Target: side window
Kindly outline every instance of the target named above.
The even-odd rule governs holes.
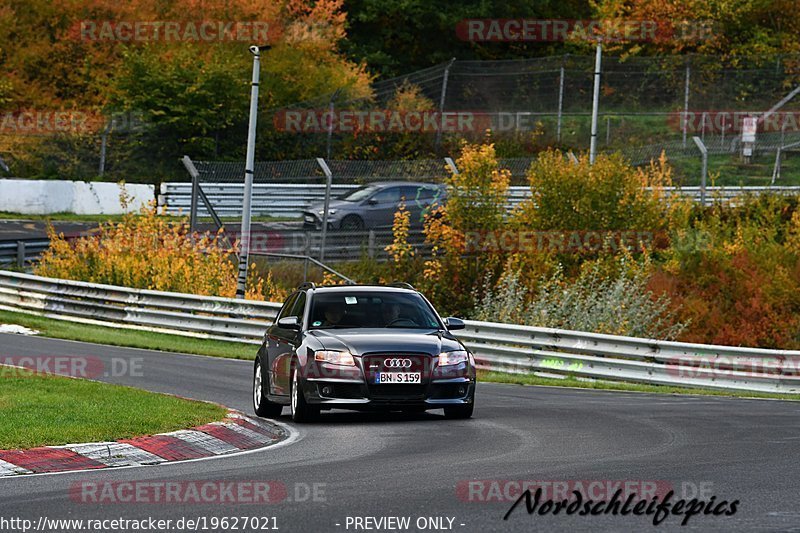
[[[421,196],[425,189],[415,186],[403,186],[401,189],[401,197],[405,198],[406,205],[414,202],[417,200],[418,194]]]
[[[275,323],[276,325],[278,320],[287,316],[292,316],[290,313],[293,308],[295,302],[297,298],[297,294],[292,294],[287,300],[279,312],[276,318]]]
[[[288,316],[294,316],[298,318],[298,320],[302,320],[304,313],[305,306],[306,302],[306,292],[301,292],[296,299],[291,312]]]
[[[390,187],[376,193],[372,198],[379,204],[390,203],[398,203],[400,199],[400,187]]]

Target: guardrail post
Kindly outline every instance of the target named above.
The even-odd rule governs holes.
[[[16,259],[17,267],[21,269],[24,268],[25,261],[26,245],[24,241],[20,240],[21,241],[17,241],[17,254]]]

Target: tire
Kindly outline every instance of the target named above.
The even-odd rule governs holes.
[[[474,403],[463,405],[459,405],[447,407],[444,408],[444,412],[445,418],[450,419],[468,419],[472,417],[474,409]]]
[[[308,404],[300,387],[298,381],[298,372],[297,365],[292,365],[292,372],[290,398],[291,417],[293,421],[300,423],[312,421],[318,417],[320,411],[319,407]]]
[[[254,411],[259,417],[270,418],[276,418],[280,416],[282,411],[283,406],[279,404],[270,401],[264,392],[263,383],[263,372],[260,358],[257,358],[254,367],[253,390],[253,397]]]
[[[347,231],[358,231],[364,229],[364,222],[362,218],[357,215],[346,215],[342,220],[340,224],[340,230]]]

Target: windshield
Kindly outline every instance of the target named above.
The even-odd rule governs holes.
[[[350,191],[338,198],[341,200],[351,202],[358,202],[363,200],[367,198],[373,194],[377,189],[376,187],[372,186],[363,186],[351,191]]]
[[[310,329],[345,328],[441,328],[439,320],[425,300],[416,293],[386,292],[338,291],[334,293],[319,293],[314,295],[310,318]]]

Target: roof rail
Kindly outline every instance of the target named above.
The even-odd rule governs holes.
[[[297,290],[313,289],[316,288],[316,284],[313,282],[303,282],[298,286]]]
[[[402,282],[396,281],[389,284],[387,285],[391,287],[392,287],[408,289],[412,290],[416,290],[412,285],[406,282]]]

